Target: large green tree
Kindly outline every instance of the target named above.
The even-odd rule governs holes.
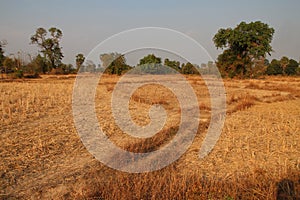
[[[61,30],[53,27],[48,30],[48,32],[43,28],[38,28],[35,33],[35,34],[31,36],[31,44],[37,44],[37,45],[41,50],[41,52],[46,60],[49,67],[49,71],[54,68],[54,69],[58,68],[61,64],[61,61],[63,57],[62,48],[60,45],[60,41],[63,35]]]
[[[270,54],[272,52],[272,48],[270,44],[272,40],[274,32],[273,28],[269,27],[269,25],[258,21],[255,22],[249,22],[251,23],[242,22],[234,28],[220,29],[215,35],[213,39],[215,46],[218,48],[224,49],[224,52],[218,56],[217,65],[223,75],[233,76],[248,77],[253,77],[255,72],[253,69],[256,63],[260,60],[264,61],[266,54]]]

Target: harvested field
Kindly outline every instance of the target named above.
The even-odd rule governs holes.
[[[137,174],[121,172],[110,168],[99,162],[86,150],[77,133],[72,114],[72,94],[75,78],[71,76],[44,76],[40,79],[16,81],[0,81],[0,199],[229,199],[300,199],[300,77],[270,77],[258,80],[224,80],[227,98],[227,114],[225,124],[219,140],[212,152],[203,159],[199,159],[199,151],[210,121],[211,111],[209,96],[205,83],[199,76],[186,76],[197,96],[201,115],[199,128],[192,145],[180,159],[159,171]],[[98,85],[95,106],[99,123],[111,141],[125,150],[136,152],[147,152],[155,150],[172,140],[177,131],[181,112],[176,97],[166,88],[151,84],[136,90],[132,96],[129,107],[132,118],[138,125],[147,125],[150,121],[148,110],[151,105],[160,104],[166,109],[168,118],[162,130],[153,137],[144,139],[133,138],[123,133],[114,121],[111,109],[111,96],[119,77],[115,76],[104,76]]]

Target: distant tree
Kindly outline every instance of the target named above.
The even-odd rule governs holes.
[[[251,77],[254,75],[253,68],[255,61],[264,59],[267,53],[270,55],[272,48],[270,44],[272,40],[274,32],[274,29],[269,27],[270,26],[259,21],[248,23],[242,22],[234,28],[220,29],[213,39],[214,43],[217,48],[225,49],[223,53],[219,55],[217,61],[217,65],[223,75],[231,76],[232,77],[236,76],[245,77]]]
[[[185,64],[183,62],[181,69],[181,73],[184,74],[199,74],[199,72],[195,67],[194,65],[189,62]]]
[[[83,66],[82,64],[82,67],[80,69],[81,72],[87,72],[94,73],[96,70],[96,66],[93,61],[89,60],[88,60],[86,61],[85,62]]]
[[[122,56],[117,57],[106,70],[107,70],[107,72],[111,74],[115,74],[120,75],[127,71],[131,69],[131,67],[130,66],[126,64],[126,60],[124,56],[125,55],[120,55]]]
[[[161,64],[161,59],[160,57],[156,57],[154,54],[150,54],[146,56],[141,59],[140,58],[139,65],[150,64],[155,64],[153,65],[157,64]]]
[[[123,55],[119,54],[121,53],[114,52],[110,52],[112,53],[105,53],[100,55],[100,59],[102,63],[102,67],[106,68],[110,66],[114,60]]]
[[[207,64],[205,63],[201,63],[200,67],[201,65],[201,68],[207,68]]]
[[[31,62],[26,65],[23,69],[24,73],[35,74],[36,74],[36,76],[40,73],[46,74],[44,73],[49,72],[49,67],[46,62],[45,58],[39,54],[31,60]]]
[[[212,61],[208,61],[207,66],[208,68],[212,68],[214,64],[214,62]]]
[[[207,66],[208,74],[215,72],[214,71],[214,69],[215,65],[213,61],[208,61]]]
[[[15,59],[13,59],[9,57],[5,57],[4,61],[3,62],[4,69],[5,73],[9,73],[14,72],[17,67],[17,63],[16,63]]]
[[[48,64],[47,66],[47,62],[45,58],[46,57],[42,57],[39,53],[33,61],[38,67],[40,69],[36,70],[40,73],[41,71],[44,75],[45,73],[50,71]]]
[[[3,40],[1,41],[0,42],[0,68],[3,64],[4,59],[5,61],[4,48],[7,44],[8,43],[4,40]]]
[[[299,69],[299,64],[296,60],[292,59],[290,59],[288,64],[287,65],[284,70],[285,74],[290,75],[296,75],[297,73],[298,67]]]
[[[148,54],[148,55],[143,57],[139,62],[138,67],[141,73],[152,74],[165,74],[166,72],[165,68],[162,67],[162,63],[161,58],[156,56],[153,54]]]
[[[283,69],[282,69],[280,61],[279,61],[275,59],[274,58],[268,66],[266,72],[267,75],[278,75],[283,74]]]
[[[285,56],[283,56],[280,60],[280,64],[283,71],[283,74],[286,74],[285,70],[286,72],[286,67],[288,66],[289,62],[289,58]]]
[[[181,67],[180,69],[180,62],[178,61],[174,61],[176,60],[172,61],[168,59],[167,57],[164,61],[164,65],[167,66],[168,66],[176,70],[176,71],[180,71]]]
[[[60,67],[62,69],[62,73],[64,74],[68,74],[72,72],[73,66],[72,64],[64,64],[62,63]]]
[[[106,53],[100,55],[100,59],[102,62],[103,67],[105,67],[105,73],[111,74],[115,74],[120,75],[131,69],[132,67],[126,64],[126,59],[124,55],[117,53]]]
[[[34,75],[32,74],[37,74],[43,71],[42,70],[42,69],[39,62],[38,63],[38,56],[40,57],[40,55],[37,56],[37,57],[36,57],[29,63],[25,66],[23,68],[23,72],[29,74]]]
[[[76,55],[76,61],[75,59],[76,63],[76,69],[79,70],[80,66],[84,63],[85,59],[84,55],[81,53],[80,53]]]
[[[61,64],[61,61],[64,56],[63,55],[62,51],[62,47],[60,47],[60,40],[62,37],[62,31],[59,29],[52,27],[47,31],[43,28],[39,28],[37,29],[35,34],[31,36],[31,44],[36,44],[40,48],[42,53],[48,64],[50,69],[49,70],[58,68]],[[48,37],[47,38],[48,33],[49,32],[50,36]]]

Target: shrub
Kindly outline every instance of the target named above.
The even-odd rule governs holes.
[[[17,78],[23,78],[24,76],[23,71],[22,70],[18,70],[14,73],[14,77]]]

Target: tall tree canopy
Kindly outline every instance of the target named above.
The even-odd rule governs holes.
[[[242,22],[234,28],[220,29],[213,39],[214,43],[217,48],[225,49],[223,53],[219,55],[217,65],[222,73],[230,76],[234,76],[238,75],[243,77],[246,76],[250,77],[254,75],[253,66],[258,60],[264,60],[266,54],[270,54],[272,52],[272,48],[270,44],[272,40],[274,32],[273,28],[269,27],[269,25],[259,21],[248,23]]]
[[[44,56],[47,61],[47,62],[50,67],[55,69],[58,68],[61,63],[62,58],[64,57],[62,51],[62,47],[60,47],[60,40],[62,37],[62,31],[59,29],[52,27],[47,31],[43,28],[39,28],[37,29],[35,34],[31,36],[31,44],[37,44]],[[47,38],[48,33],[49,32],[50,36],[48,37]]]

